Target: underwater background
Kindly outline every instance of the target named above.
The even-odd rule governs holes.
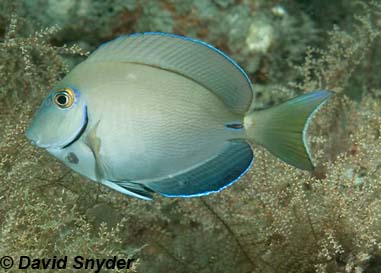
[[[7,255],[17,258],[22,255],[38,258],[82,255],[87,258],[134,257],[133,268],[110,272],[201,272],[210,273],[239,272],[300,273],[321,272],[374,273],[381,271],[381,1],[315,0],[163,0],[0,0],[0,256]],[[254,84],[256,109],[263,109],[300,94],[319,89],[331,90],[336,94],[316,115],[308,131],[309,139],[316,168],[312,173],[299,170],[282,162],[259,146],[254,146],[255,164],[246,176],[229,188],[219,193],[199,198],[181,199],[155,197],[154,201],[148,202],[126,196],[88,180],[71,171],[41,149],[34,148],[24,137],[26,124],[52,86],[99,45],[120,35],[145,31],[164,31],[200,39],[217,47],[233,58],[246,70]],[[14,269],[8,272],[36,272],[32,269],[21,270]],[[69,267],[65,272],[81,272]]]

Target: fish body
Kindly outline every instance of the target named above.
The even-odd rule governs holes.
[[[211,157],[231,138],[244,138],[244,131],[226,130],[225,123],[237,121],[242,122],[244,116],[230,112],[218,98],[203,87],[174,73],[152,67],[135,64],[130,65],[106,63],[83,71],[77,71],[87,79],[83,85],[81,79],[77,82],[69,77],[62,84],[67,87],[66,81],[82,90],[87,90],[83,95],[89,109],[100,109],[89,114],[88,128],[94,127],[96,122],[100,121],[97,130],[96,134],[101,140],[100,154],[105,165],[114,166],[108,170],[109,179],[116,180],[126,179],[131,180],[141,180],[147,177],[157,177],[169,175],[178,169],[189,168],[195,164]],[[94,158],[86,147],[84,134],[76,146],[69,147],[73,152],[81,146],[89,154],[89,158]],[[89,171],[93,174],[93,168],[79,168],[85,172]],[[196,134],[198,140],[197,145],[193,142]],[[82,173],[88,177],[90,173]],[[106,85],[98,84],[105,81]]]
[[[251,83],[244,71],[232,60],[220,51],[200,41],[176,35],[160,33],[144,33],[119,38],[100,47],[85,61],[77,66],[60,82],[53,89],[43,103],[27,131],[27,136],[38,146],[42,147],[76,172],[126,194],[150,200],[154,192],[167,196],[183,197],[198,196],[218,191],[230,185],[245,173],[252,164],[254,156],[249,143],[255,141],[264,146],[287,162],[301,168],[310,169],[312,165],[305,143],[305,129],[308,118],[331,94],[326,91],[318,91],[293,100],[272,111],[264,111],[258,114],[250,109],[253,97]],[[293,123],[285,113],[296,116]],[[299,130],[297,135],[293,135],[295,124]],[[283,125],[277,128],[274,124]]]

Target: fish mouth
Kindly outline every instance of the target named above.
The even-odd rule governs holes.
[[[87,106],[84,107],[83,116],[83,120],[81,128],[76,131],[76,132],[69,142],[59,143],[55,143],[45,144],[41,141],[40,137],[38,137],[31,127],[28,127],[25,133],[26,136],[30,141],[32,145],[45,149],[64,149],[70,146],[78,140],[83,134],[86,130],[88,123],[88,115]]]
[[[67,148],[80,139],[83,134],[86,130],[88,123],[88,115],[87,106],[85,106],[84,113],[84,120],[82,128],[81,128],[73,139],[68,143],[61,147],[61,149],[63,149]]]
[[[27,138],[31,143],[33,145],[42,148],[50,148],[48,147],[53,145],[47,145],[41,144],[41,142],[38,137],[35,136],[32,132],[31,127],[28,127],[25,133],[25,134]]]

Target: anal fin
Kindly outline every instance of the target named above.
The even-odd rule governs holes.
[[[141,184],[155,192],[167,197],[192,197],[201,196],[220,191],[232,184],[245,174],[252,164],[254,157],[253,153],[249,144],[243,141],[237,141],[233,140],[227,142],[222,150],[216,156],[189,169],[170,176],[144,181],[139,181]]]

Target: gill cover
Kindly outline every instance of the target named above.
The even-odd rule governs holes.
[[[87,123],[87,109],[85,104],[80,95],[79,91],[73,88],[61,88],[63,89],[54,90],[47,96],[32,120],[27,130],[26,135],[36,145],[43,148],[61,148],[69,145],[79,137],[85,128]]]

